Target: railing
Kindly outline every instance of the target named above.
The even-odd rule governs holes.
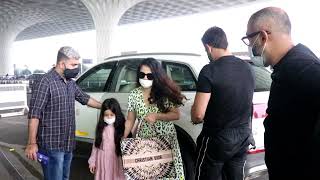
[[[11,116],[24,115],[25,112],[28,111],[27,98],[27,84],[21,83],[23,84],[0,84],[0,117],[7,117]]]

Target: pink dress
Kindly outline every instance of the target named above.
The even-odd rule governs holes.
[[[109,126],[105,126],[103,133],[103,137],[101,145],[102,149],[94,147],[94,143],[92,150],[91,155],[88,161],[89,165],[94,165],[94,163],[96,167],[95,176],[95,180],[123,180],[125,179],[123,171],[122,160],[121,162],[121,157],[118,157],[115,152],[114,133],[115,130],[113,125],[107,125]]]

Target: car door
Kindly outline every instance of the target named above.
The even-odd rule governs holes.
[[[110,87],[110,92],[103,95],[102,99],[112,98],[116,98],[119,102],[123,111],[123,112],[126,116],[128,105],[128,100],[129,92],[135,88],[137,87],[137,70],[139,65],[142,61],[142,59],[126,59],[128,60],[123,60],[119,61],[119,62],[114,73]]]
[[[172,79],[180,86],[183,93],[187,98],[188,100],[182,108],[181,106],[181,120],[176,122],[176,124],[186,130],[192,137],[194,141],[200,132],[201,127],[195,129],[192,123],[191,124],[190,113],[191,107],[193,103],[196,87],[196,79],[193,72],[191,67],[187,65],[182,63],[168,62],[164,60],[159,60],[168,76]],[[109,92],[103,95],[102,99],[111,98],[116,98],[120,104],[124,114],[127,114],[129,92],[137,87],[137,70],[139,65],[142,61],[142,59],[128,59],[126,60],[121,60],[118,64],[112,79],[111,87]]]
[[[184,105],[185,106],[180,107],[180,110],[181,116],[179,121],[175,121],[175,124],[182,128],[193,138],[194,142],[196,142],[196,139],[200,132],[202,128],[202,125],[194,126],[191,122],[190,112],[193,104],[196,90],[196,81],[195,74],[192,68],[192,67],[187,64],[182,63],[178,62],[171,62],[163,61],[162,63],[168,76],[181,88],[182,94],[186,96],[187,100]]]
[[[116,66],[116,61],[111,62],[107,62],[96,66],[92,68],[82,75],[80,77],[77,81],[78,86],[86,93],[98,101],[102,102],[103,98],[102,98],[104,94],[108,91],[114,69]],[[95,130],[99,115],[100,111],[96,109],[81,105],[80,103],[76,102],[75,110],[76,112],[76,135],[78,140],[88,141],[92,141],[95,136]]]

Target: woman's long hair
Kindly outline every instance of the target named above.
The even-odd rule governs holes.
[[[116,147],[115,151],[117,155],[117,156],[121,156],[120,142],[122,137],[123,137],[125,128],[125,118],[121,110],[121,108],[117,100],[113,98],[109,98],[111,99],[106,99],[102,104],[99,120],[97,124],[96,131],[95,143],[95,147],[100,148],[102,141],[103,135],[103,131],[106,125],[107,127],[108,125],[108,124],[104,122],[104,113],[107,109],[111,111],[115,114],[116,118],[114,125],[115,130],[114,137],[115,147]]]
[[[168,101],[174,104],[175,105],[179,106],[183,105],[183,100],[187,98],[185,96],[181,94],[181,90],[180,89],[173,80],[170,79],[165,72],[161,65],[156,59],[152,58],[146,58],[146,59],[142,61],[138,68],[137,73],[137,84],[142,85],[139,83],[139,79],[138,75],[140,71],[142,66],[146,66],[150,68],[154,78],[149,100],[150,105],[151,104],[156,104],[160,111],[164,113],[169,111],[169,108],[164,105]]]

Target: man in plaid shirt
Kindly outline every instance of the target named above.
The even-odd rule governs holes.
[[[56,67],[43,76],[41,80],[34,87],[30,105],[30,111],[28,116],[29,120],[29,130],[28,143],[25,152],[27,157],[32,160],[37,160],[37,151],[49,157],[49,162],[46,164],[42,163],[43,172],[45,180],[64,180],[69,179],[71,161],[72,159],[72,152],[75,148],[75,99],[83,105],[87,105],[91,107],[100,109],[102,104],[95,100],[81,90],[72,79],[76,77],[79,72],[79,63],[80,56],[72,47],[61,47],[58,53]]]

